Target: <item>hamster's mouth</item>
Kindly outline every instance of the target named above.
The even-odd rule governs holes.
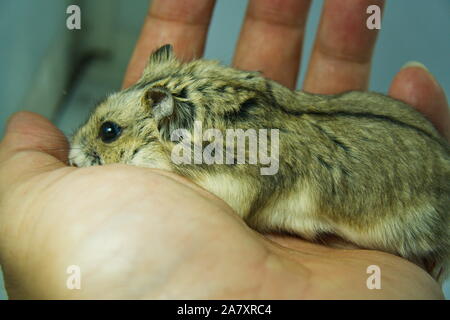
[[[98,156],[97,152],[93,151],[91,155],[90,153],[90,158],[92,159],[91,161],[91,165],[101,165],[103,164],[101,159],[99,155]]]

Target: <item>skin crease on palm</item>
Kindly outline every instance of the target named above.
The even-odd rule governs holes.
[[[112,165],[79,169],[67,166],[68,143],[60,131],[46,119],[33,113],[21,112],[10,118],[5,136],[0,145],[0,262],[4,271],[6,287],[10,298],[27,299],[92,299],[198,298],[209,299],[435,299],[443,297],[438,284],[422,269],[400,258],[377,251],[332,249],[290,237],[261,235],[248,228],[225,203],[187,180],[168,172],[121,165]],[[375,32],[367,29],[361,14],[370,3],[365,0],[347,2],[328,0],[325,4],[303,90],[318,93],[332,93],[354,89],[367,90],[372,51],[376,38]],[[250,0],[234,59],[235,67],[250,70],[262,70],[265,75],[291,88],[295,87],[306,18],[310,2],[303,0]],[[150,52],[164,43],[172,43],[178,56],[186,60],[201,56],[214,4],[212,0],[154,0],[144,25],[125,78],[124,87],[137,81]],[[401,70],[393,80],[389,94],[414,106],[432,121],[444,136],[450,138],[450,120],[445,94],[429,72],[419,67],[409,67]],[[381,268],[382,290],[368,290],[366,268],[376,264]],[[71,264],[81,267],[81,290],[67,290],[67,270]],[[371,0],[371,4],[383,2]]]

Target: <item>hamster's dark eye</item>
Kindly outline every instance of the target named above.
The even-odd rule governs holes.
[[[122,128],[117,124],[113,122],[107,121],[102,124],[100,128],[99,135],[99,136],[104,143],[110,143],[116,140],[120,135],[122,131]]]

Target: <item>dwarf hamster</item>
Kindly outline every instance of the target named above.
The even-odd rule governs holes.
[[[336,95],[321,95],[291,90],[254,72],[246,72],[223,66],[216,61],[200,60],[184,63],[175,58],[170,45],[165,45],[152,53],[141,78],[135,85],[111,95],[98,105],[88,120],[71,138],[70,162],[78,167],[119,163],[169,170],[188,178],[224,200],[254,229],[261,232],[278,232],[296,235],[311,241],[320,241],[326,235],[335,235],[362,248],[375,249],[395,254],[422,265],[432,266],[435,278],[441,279],[449,260],[450,240],[450,146],[423,116],[405,103],[377,93],[352,91]],[[235,139],[244,139],[243,143],[228,141],[227,129],[237,133]],[[254,137],[260,145],[249,147]],[[193,153],[183,155],[180,162],[180,151]],[[218,143],[226,135],[227,141]],[[203,133],[196,134],[200,126]],[[238,159],[241,150],[244,156]]]

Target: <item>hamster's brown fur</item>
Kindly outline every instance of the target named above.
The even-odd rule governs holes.
[[[198,60],[183,64],[173,56],[171,46],[164,46],[152,54],[142,77],[134,86],[110,96],[98,106],[87,122],[73,137],[70,158],[74,165],[83,166],[123,163],[146,167],[166,169],[187,177],[223,199],[253,228],[262,232],[282,232],[294,234],[313,241],[318,241],[326,234],[336,235],[363,248],[377,249],[399,255],[414,262],[434,266],[434,276],[441,280],[449,262],[450,239],[450,146],[426,119],[411,107],[399,101],[380,94],[367,92],[350,92],[337,95],[316,95],[290,90],[254,72],[245,72],[222,66],[214,61]],[[251,129],[279,129],[279,171],[273,175],[260,175],[260,164],[209,165],[205,164],[177,165],[171,161],[171,151],[176,144],[170,138],[171,131],[180,128],[192,130],[194,121],[202,121],[203,129],[212,128],[223,130],[232,128]],[[105,143],[99,137],[99,127],[107,121],[116,123],[123,129],[116,141]],[[164,104],[170,104],[174,110],[164,110]]]

